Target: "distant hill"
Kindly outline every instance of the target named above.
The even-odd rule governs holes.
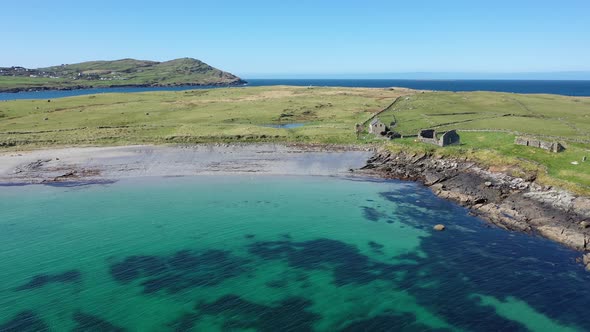
[[[67,64],[43,68],[29,69],[22,67],[0,67],[0,91],[7,92],[15,92],[29,90],[74,89],[105,87],[138,86],[171,86],[194,85],[233,85],[247,83],[236,76],[213,67],[199,60],[190,58],[182,58],[163,62],[129,59],[124,59],[112,61],[93,61],[74,64]]]

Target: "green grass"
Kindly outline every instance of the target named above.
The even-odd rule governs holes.
[[[586,187],[590,187],[590,162],[581,162],[584,156],[590,156],[590,150],[588,145],[580,144],[568,144],[568,149],[561,153],[554,153],[541,149],[527,147],[513,144],[514,140],[514,135],[499,133],[478,133],[466,132],[461,135],[465,143],[460,149],[468,149],[473,151],[480,150],[486,150],[495,152],[500,156],[516,158],[522,161],[528,161],[539,166],[547,171],[549,176],[563,180]],[[577,160],[578,165],[571,164]]]
[[[569,139],[576,139],[589,140],[588,130],[590,130],[590,98],[578,98],[554,95],[526,95],[507,93],[481,92],[435,92],[419,94],[401,99],[393,108],[379,116],[384,122],[389,123],[395,118],[400,124],[394,129],[405,135],[415,135],[420,129],[429,128],[435,128],[440,130],[461,129],[504,130],[528,134],[548,136],[557,136]]]
[[[437,156],[457,158],[474,161],[483,166],[489,167],[493,170],[501,171],[517,177],[534,178],[541,184],[560,187],[579,194],[590,195],[590,161],[582,162],[584,156],[590,157],[590,145],[570,143],[565,151],[560,153],[554,153],[536,148],[514,145],[515,135],[510,133],[490,132],[461,132],[461,145],[450,146],[442,148],[434,145],[421,143],[414,138],[405,138],[387,143],[386,147],[393,151],[401,151],[413,153],[428,153]],[[577,166],[571,163],[578,162]]]
[[[434,128],[440,131],[458,129],[461,136],[462,146],[439,148],[414,142],[413,138],[396,141],[392,149],[404,148],[430,152],[448,156],[465,157],[486,165],[510,171],[522,175],[526,173],[535,175],[542,183],[564,187],[579,193],[590,194],[590,162],[581,162],[584,156],[590,157],[590,98],[553,95],[527,95],[507,93],[483,92],[430,92],[404,97],[389,110],[378,116],[386,123],[396,120],[398,125],[393,129],[405,135],[416,135],[420,129]],[[567,146],[566,152],[554,153],[540,149],[514,145],[515,135],[535,136],[550,141],[560,141]],[[579,162],[575,166],[572,162]]]
[[[51,145],[154,143],[184,143],[242,141],[262,141],[348,143],[356,142],[354,126],[385,107],[404,90],[322,88],[280,87],[235,88],[171,92],[158,92],[123,94],[106,94],[55,99],[50,102],[43,100],[25,100],[0,103],[0,144],[24,147],[40,147]],[[282,123],[306,123],[303,127],[291,129],[279,129],[263,126]]]
[[[423,93],[399,89],[316,88],[276,86],[123,94],[106,94],[45,100],[27,100],[0,102],[0,144],[5,150],[30,149],[50,146],[191,143],[216,142],[292,142],[357,144],[385,142],[365,133],[358,140],[354,129],[356,123],[362,123],[391,104],[396,98],[401,97],[393,107],[378,116],[387,124],[394,118],[399,122],[395,130],[405,134],[416,134],[420,129],[434,128],[438,130],[459,129],[462,145],[443,148],[416,142],[414,138],[405,138],[386,143],[391,150],[428,152],[444,156],[465,158],[520,176],[536,176],[541,183],[563,187],[578,193],[590,194],[590,162],[581,162],[584,156],[590,157],[590,119],[590,98],[583,98],[548,95],[526,95],[486,92],[470,92],[462,93],[440,92]],[[566,151],[558,154],[535,148],[514,145],[514,137],[520,134],[545,137],[549,140],[557,140],[566,144]],[[303,127],[288,129],[269,128],[265,124],[306,123]]]

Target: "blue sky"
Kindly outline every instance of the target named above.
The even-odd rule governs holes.
[[[545,1],[514,0],[474,1],[453,0],[379,1],[310,1],[306,0],[260,1],[106,1],[6,1],[1,7],[0,28],[2,32],[0,66],[20,65],[34,67],[99,59],[135,58],[161,61],[181,57],[195,57],[219,68],[246,77],[279,77],[388,75],[392,73],[432,72],[437,73],[492,73],[590,71],[590,0]]]

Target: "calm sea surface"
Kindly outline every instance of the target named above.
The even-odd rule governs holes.
[[[445,331],[449,330],[496,331],[590,331],[590,274],[574,261],[579,254],[546,240],[490,227],[457,205],[437,198],[422,186],[411,182],[354,180],[330,177],[246,176],[129,179],[111,184],[74,187],[29,186],[0,188],[0,331],[191,331],[240,330],[277,331]],[[443,232],[433,232],[432,226],[441,222],[449,228]]]
[[[551,81],[541,80],[404,80],[382,79],[248,79],[248,86],[268,86],[277,85],[362,87],[382,88],[391,87],[403,87],[415,89],[450,91],[491,91],[521,93],[539,93],[558,94],[572,96],[590,96],[590,80]],[[47,99],[101,93],[125,93],[155,91],[178,91],[194,89],[202,89],[217,88],[213,86],[186,86],[184,87],[157,87],[135,88],[105,88],[59,91],[46,91],[11,93],[0,93],[0,100],[29,99]]]

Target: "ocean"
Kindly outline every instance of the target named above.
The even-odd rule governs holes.
[[[527,331],[590,331],[590,276],[575,259],[581,255],[545,239],[494,228],[456,204],[440,199],[418,183],[318,176],[219,175],[213,176],[126,179],[114,183],[79,186],[3,186],[0,191],[0,271],[0,331],[223,331],[246,330],[269,331]],[[448,228],[440,233],[431,228],[438,223]]]
[[[555,94],[571,96],[590,96],[590,80],[453,80],[411,80],[389,79],[246,79],[249,83],[245,86],[262,86],[283,85],[306,86],[357,87],[382,88],[393,87],[402,87],[414,89],[450,91],[490,91],[520,93],[536,93]],[[180,91],[184,90],[218,88],[217,86],[186,86],[182,87],[104,88],[56,91],[58,90],[12,93],[0,93],[0,100],[31,99],[48,99],[102,93],[127,93],[153,91]]]

